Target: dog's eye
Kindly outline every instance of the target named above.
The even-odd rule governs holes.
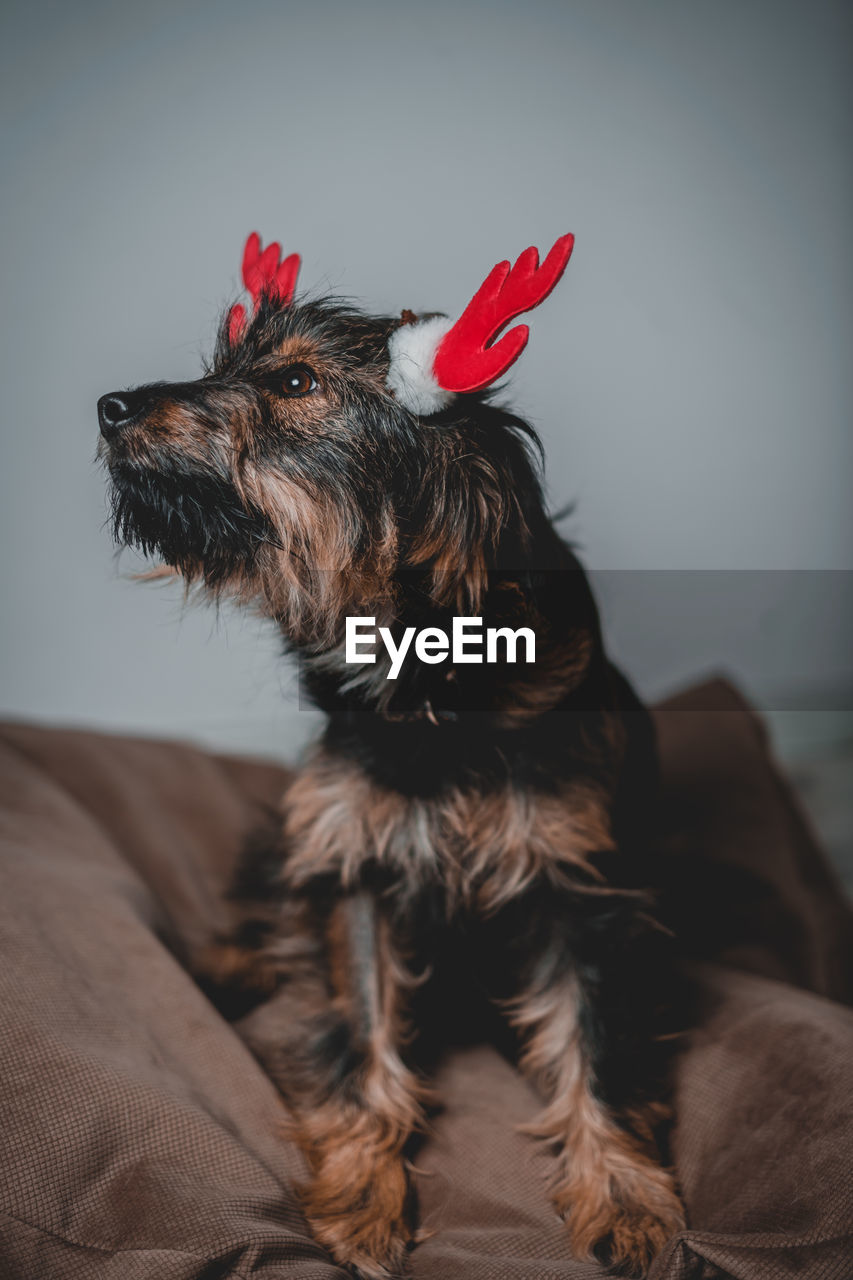
[[[305,364],[294,364],[286,368],[281,376],[281,390],[284,395],[294,397],[306,395],[317,387],[317,382],[312,370]]]

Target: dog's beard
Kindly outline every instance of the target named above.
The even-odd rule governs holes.
[[[188,474],[175,475],[124,464],[110,466],[113,535],[118,543],[138,549],[145,554],[158,557],[190,578],[201,578],[212,587],[234,576],[250,574],[262,548],[276,543],[275,533],[261,512],[245,507],[231,481],[208,475]]]
[[[240,491],[228,476],[190,468],[147,467],[121,460],[109,461],[112,526],[116,542],[157,558],[179,571],[186,581],[200,584],[216,594],[259,609],[278,623],[289,645],[328,648],[336,645],[346,612],[353,612],[365,575],[353,569],[350,546],[363,532],[357,520],[334,519],[341,505],[323,507],[295,482],[264,489],[243,482]],[[277,523],[262,510],[255,498],[278,498],[279,518]],[[382,594],[376,569],[367,581]]]

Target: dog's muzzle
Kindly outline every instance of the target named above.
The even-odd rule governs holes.
[[[98,400],[98,418],[101,435],[108,441],[112,439],[126,427],[139,418],[150,402],[151,396],[145,389],[133,391],[108,393]]]

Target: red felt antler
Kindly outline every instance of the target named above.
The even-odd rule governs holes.
[[[280,244],[273,242],[262,251],[260,236],[254,231],[248,237],[244,250],[242,265],[242,277],[246,288],[253,300],[255,312],[258,307],[262,294],[266,292],[284,306],[290,305],[294,293],[301,261],[298,254],[292,254],[282,261]],[[242,304],[235,304],[230,310],[228,318],[228,336],[232,345],[238,341],[245,323],[246,311]]]
[[[538,249],[531,247],[522,252],[513,266],[507,261],[497,264],[487,277],[461,316],[443,338],[435,355],[433,373],[440,387],[453,392],[471,392],[483,389],[505,373],[523,351],[529,336],[528,326],[523,324],[512,329],[496,342],[492,342],[504,326],[518,315],[535,307],[545,299],[561,278],[572,252],[575,237],[570,233],[558,239],[540,267]]]

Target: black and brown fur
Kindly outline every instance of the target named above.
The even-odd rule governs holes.
[[[329,717],[323,738],[285,796],[278,851],[249,861],[236,892],[251,918],[206,958],[222,990],[254,987],[272,1003],[286,998],[287,1015],[263,1060],[293,1110],[294,1130],[313,1172],[303,1202],[313,1230],[337,1260],[372,1278],[399,1274],[415,1232],[406,1154],[430,1103],[425,1071],[438,1033],[464,998],[486,993],[518,1047],[518,1063],[542,1093],[544,1110],[535,1130],[554,1152],[551,1194],[578,1256],[599,1255],[617,1270],[639,1276],[683,1222],[682,1207],[658,1145],[669,1118],[666,1081],[673,1023],[668,994],[673,976],[668,937],[654,919],[645,854],[655,783],[655,752],[649,717],[604,653],[596,610],[584,573],[544,511],[533,431],[485,395],[463,395],[439,415],[419,421],[386,391],[387,339],[400,320],[370,317],[331,299],[282,307],[268,296],[234,347],[223,330],[212,367],[196,382],[148,386],[102,398],[99,408],[117,539],[156,554],[191,582],[264,610],[299,656],[304,688]],[[411,659],[392,682],[382,661],[359,669],[342,661],[346,615],[375,616],[378,625],[449,627],[453,614],[482,616],[485,626],[532,626],[537,636],[536,665],[428,666]]]

